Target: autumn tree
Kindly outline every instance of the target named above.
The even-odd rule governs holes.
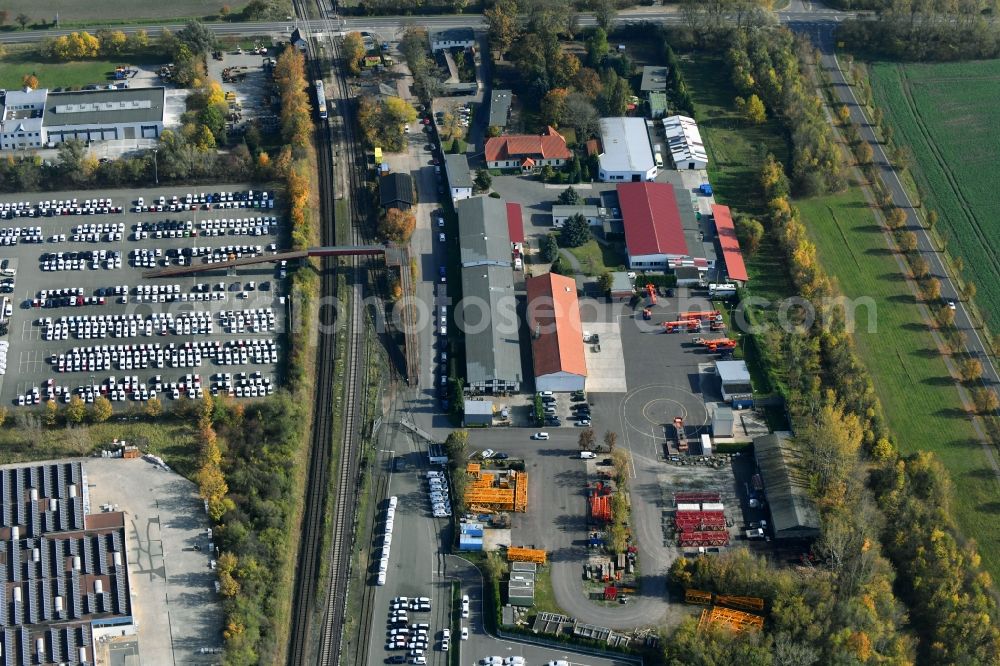
[[[583,143],[599,132],[600,113],[591,102],[589,97],[581,92],[573,91],[567,96],[563,105],[562,126],[573,128],[576,132],[578,142]]]
[[[857,143],[854,149],[855,160],[860,165],[867,165],[871,164],[874,158],[874,152],[869,143],[864,141]]]
[[[574,88],[591,101],[596,100],[604,88],[597,70],[587,67],[583,67],[578,70],[572,82]]]
[[[922,279],[928,276],[930,272],[930,265],[926,258],[920,255],[912,256],[909,261],[913,275],[918,279]]]
[[[44,421],[47,426],[55,426],[58,414],[58,405],[54,400],[50,399],[45,402]]]
[[[96,35],[99,43],[99,53],[102,55],[119,55],[124,52],[127,46],[128,39],[124,32],[120,30],[99,30]]]
[[[950,327],[954,324],[955,316],[955,312],[948,307],[941,307],[936,310],[935,315],[935,320],[940,328],[946,328]]]
[[[906,222],[907,217],[905,211],[897,207],[893,207],[886,215],[886,223],[889,228],[895,230],[901,228]]]
[[[591,428],[587,428],[580,432],[578,440],[579,448],[584,451],[590,451],[596,446],[596,436],[594,430]]]
[[[604,446],[608,452],[612,452],[615,450],[617,442],[617,433],[609,430],[605,432],[604,439]]]
[[[362,36],[357,31],[348,33],[344,38],[342,43],[343,51],[343,57],[351,74],[356,76],[361,74],[361,61],[365,54],[365,49]]]
[[[2,427],[6,422],[9,416],[9,411],[7,407],[0,407],[0,427]]]
[[[972,396],[975,407],[978,413],[983,415],[995,413],[1000,407],[1000,400],[993,389],[986,387],[977,387],[972,390]]]
[[[33,90],[39,88],[39,82],[37,77],[33,74],[25,74],[22,78],[22,87],[32,88]]]
[[[73,395],[66,409],[66,415],[68,422],[75,424],[83,423],[82,422],[86,414],[86,405],[83,400],[79,395]]]
[[[238,559],[236,555],[228,551],[220,554],[217,563],[217,568],[220,586],[220,593],[225,597],[233,597],[240,593],[240,585],[233,575],[238,564]]]
[[[93,422],[100,423],[107,421],[113,415],[113,407],[111,402],[105,396],[98,396],[95,400],[91,408],[91,413],[90,417]]]
[[[931,302],[939,300],[941,296],[941,285],[939,280],[935,277],[929,277],[922,281],[919,285],[922,297],[926,301]]]
[[[519,35],[520,27],[518,16],[519,8],[516,0],[498,0],[483,12],[487,22],[488,37],[491,51],[501,56],[505,55]]]
[[[849,108],[845,105],[840,105],[837,109],[837,115],[839,120],[842,125],[847,125],[850,121],[850,112]]]
[[[415,216],[412,211],[404,211],[397,208],[388,208],[380,218],[378,227],[380,236],[389,241],[404,244],[408,242],[415,228],[416,223]]]
[[[546,125],[550,125],[554,127],[559,127],[563,121],[566,108],[566,101],[569,91],[565,88],[553,88],[547,92],[542,100],[541,105],[542,122]]]
[[[939,213],[935,210],[929,210],[926,215],[926,221],[927,225],[931,230],[935,227],[939,219]]]
[[[910,253],[917,249],[918,241],[916,234],[911,231],[905,231],[898,234],[897,240],[900,250],[904,253]]]
[[[160,399],[156,397],[152,397],[147,400],[144,406],[144,412],[147,417],[154,418],[159,416],[162,412],[162,403]]]
[[[749,98],[737,97],[735,103],[738,111],[752,124],[763,124],[766,120],[766,109],[761,99],[755,94],[751,94]]]
[[[969,301],[975,298],[977,292],[977,288],[975,283],[970,280],[964,283],[961,288],[961,295],[964,300]]]
[[[753,256],[758,250],[764,235],[765,230],[761,222],[754,218],[745,215],[737,217],[735,224],[735,229],[740,247],[750,256]]]
[[[960,375],[963,381],[967,383],[972,383],[980,379],[983,374],[983,367],[981,362],[975,358],[966,358],[960,363],[959,368]]]
[[[20,13],[16,16],[15,20],[20,26],[23,31],[31,21],[31,19],[26,13]]]

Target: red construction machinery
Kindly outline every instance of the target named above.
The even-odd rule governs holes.
[[[677,442],[677,448],[679,452],[686,453],[688,450],[687,438],[684,425],[684,421],[682,417],[675,417],[673,423],[675,431],[675,435]]]
[[[591,492],[589,499],[590,512],[593,520],[598,521],[610,522],[612,518],[610,503],[611,488],[599,482]]]
[[[696,338],[693,342],[698,345],[704,346],[711,352],[736,349],[737,341],[732,339],[726,338],[709,339],[705,338]]]
[[[716,310],[710,311],[693,311],[681,312],[678,318],[681,319],[697,319],[701,321],[722,321],[722,315],[720,311]]]
[[[685,332],[700,332],[702,326],[700,320],[694,319],[684,319],[670,322],[664,322],[663,326],[666,333]]]
[[[647,295],[649,305],[654,307],[657,303],[657,299],[656,288],[651,282],[645,286],[645,290]]]

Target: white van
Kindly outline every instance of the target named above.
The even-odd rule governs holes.
[[[664,164],[662,156],[660,152],[655,152],[654,157],[655,163],[658,168],[663,168]]]

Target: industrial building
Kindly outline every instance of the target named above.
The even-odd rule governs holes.
[[[577,214],[582,215],[591,226],[601,226],[606,216],[606,210],[596,205],[571,205],[555,204],[552,208],[552,223],[555,228],[561,228],[569,218]]]
[[[629,266],[634,269],[655,270],[668,270],[673,264],[690,256],[673,186],[666,183],[639,182],[618,184],[617,189],[625,236]]]
[[[509,233],[507,204],[501,199],[479,196],[459,201],[455,207],[458,214],[463,307],[456,312],[464,337],[466,353],[466,378],[470,390],[477,393],[507,393],[519,391],[523,377],[520,354],[519,329],[514,292],[512,261],[512,246]]]
[[[511,90],[494,90],[491,95],[487,127],[496,127],[502,129],[506,127],[509,121],[513,94]]]
[[[395,172],[379,177],[379,187],[380,207],[384,210],[394,208],[405,211],[413,207],[415,200],[414,184],[412,178],[409,174]]]
[[[599,163],[599,179],[605,182],[636,182],[651,181],[656,178],[657,170],[644,118],[633,117],[615,117],[600,119],[600,130],[602,151],[598,157]]]
[[[740,248],[730,210],[728,206],[717,204],[712,204],[711,208],[717,236],[729,281],[741,284],[745,284],[748,280],[748,276]]]
[[[465,199],[472,197],[474,184],[466,153],[445,154],[445,169],[453,203]]]
[[[696,122],[688,116],[676,115],[662,119],[662,123],[674,167],[679,170],[698,170],[707,168],[708,160],[707,153]]]
[[[458,27],[454,28],[446,28],[431,30],[429,32],[429,39],[432,52],[455,48],[470,48],[476,45],[475,34],[472,28],[464,27]]]
[[[34,149],[51,146],[73,138],[88,142],[117,140],[158,139],[164,127],[164,109],[165,89],[161,87],[147,88],[111,89],[80,91],[51,92],[46,89],[8,90],[3,97],[3,110],[0,119],[0,150]]]
[[[550,273],[527,279],[527,324],[530,330],[536,391],[572,392],[585,390],[587,374],[583,337],[576,283],[573,278]]]
[[[751,408],[753,403],[751,377],[745,361],[739,360],[718,361],[714,364],[721,383],[722,398],[736,409]]]
[[[810,474],[803,461],[804,456],[789,432],[776,432],[753,439],[754,453],[771,517],[771,525],[775,539],[818,539],[820,526],[818,511],[809,493],[810,483]]]
[[[95,664],[95,648],[105,635],[126,635],[135,633],[129,578],[124,514],[120,512],[90,513],[89,485],[82,463],[72,462],[0,469],[0,490],[2,518],[0,525],[0,574],[5,584],[0,587],[0,646],[5,664],[24,666],[36,664]]]
[[[667,111],[667,81],[669,73],[669,68],[665,66],[644,66],[642,72],[642,77],[639,91],[644,95],[648,105],[650,117],[655,119],[665,116]]]
[[[537,135],[512,135],[488,138],[485,147],[485,158],[488,168],[493,169],[519,168],[522,172],[529,173],[535,169],[547,166],[560,167],[573,156],[564,139],[553,127],[547,127],[544,133]]]

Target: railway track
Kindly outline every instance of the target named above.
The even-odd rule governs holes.
[[[293,604],[293,619],[288,662],[296,666],[314,663],[328,664],[339,660],[341,623],[346,594],[354,518],[353,499],[359,461],[358,415],[356,410],[359,369],[364,367],[364,326],[356,259],[343,266],[337,259],[321,258],[321,291],[323,299],[349,299],[351,305],[346,317],[347,341],[343,363],[347,375],[342,398],[344,425],[337,470],[331,470],[335,407],[333,403],[337,357],[336,318],[344,319],[345,312],[326,307],[319,312],[320,331],[318,345],[314,417],[302,534]],[[336,244],[338,223],[350,226],[352,241],[359,237],[351,220],[337,220],[335,216],[334,139],[329,120],[319,122],[316,133],[317,163],[319,173],[321,234],[324,244]],[[335,473],[338,491],[333,500],[333,516],[330,524],[329,587],[318,637],[314,621],[316,614],[317,587],[323,555],[324,518],[331,475]],[[323,64],[316,56],[306,60],[309,80],[324,79]],[[338,276],[343,268],[347,269],[350,294],[337,294]],[[317,40],[307,35],[313,57],[323,53]],[[306,17],[304,0],[294,0],[295,12],[302,17]]]
[[[330,307],[320,313],[321,335],[319,340],[315,416],[301,548],[295,589],[294,616],[289,653],[289,664],[340,664],[344,621],[355,532],[355,501],[361,458],[361,432],[364,416],[359,404],[364,393],[363,380],[367,364],[363,301],[364,269],[357,258],[336,261],[325,257],[322,266],[322,295],[351,303],[349,309],[334,313]],[[350,124],[345,117],[339,128],[329,120],[319,122],[317,133],[317,146],[323,243],[336,244],[338,225],[349,230],[349,243],[359,243],[366,235],[356,222],[364,219],[356,198],[349,195],[361,185]],[[309,80],[327,79],[324,58],[337,61],[337,45],[333,38],[334,26],[324,19],[326,37],[321,41],[307,34],[311,56],[307,62]],[[327,560],[328,581],[323,609],[316,608],[323,539],[324,513],[332,474],[336,481]],[[340,404],[343,411],[343,435],[336,470],[332,470],[334,387],[336,381],[346,381]],[[349,98],[347,84],[334,68],[335,86],[330,89],[337,105],[331,108],[330,119],[342,118]],[[334,320],[338,315],[346,327],[347,339],[343,361],[344,376],[335,376],[337,353]],[[338,191],[349,200],[348,220],[336,220],[335,198]],[[338,274],[346,274],[349,293],[337,294]],[[306,0],[293,0],[297,16],[306,17]],[[321,16],[327,15],[322,0],[314,0]],[[334,156],[343,152],[344,160],[336,166]],[[315,618],[322,618],[317,628]]]

